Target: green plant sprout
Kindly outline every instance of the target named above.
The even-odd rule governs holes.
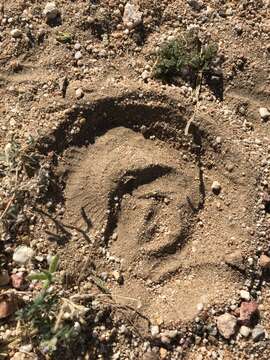
[[[21,322],[25,323],[25,335],[38,341],[42,351],[50,353],[54,352],[59,344],[59,343],[64,344],[72,339],[75,332],[73,323],[61,323],[61,326],[55,327],[55,323],[59,322],[58,315],[60,298],[55,294],[48,291],[54,281],[55,273],[57,269],[59,261],[59,257],[57,255],[52,257],[48,270],[44,270],[40,272],[31,274],[28,277],[29,280],[43,281],[43,286],[41,291],[34,301],[24,308],[17,312],[17,319]]]
[[[54,278],[54,274],[56,271],[58,266],[59,260],[59,259],[58,255],[56,255],[52,257],[49,267],[48,271],[46,270],[44,270],[38,273],[34,273],[29,275],[28,278],[29,280],[33,280],[44,281],[43,285],[43,289],[42,293],[44,294],[52,283],[53,283]]]
[[[168,42],[163,45],[158,54],[158,58],[154,67],[154,77],[168,81],[172,81],[175,77],[179,77],[192,83],[192,85],[196,85],[197,79],[200,73],[205,74],[209,72],[217,55],[217,46],[214,44],[205,45],[204,47],[198,37],[192,33],[188,33],[181,37],[179,37]]]

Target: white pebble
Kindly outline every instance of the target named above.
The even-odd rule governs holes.
[[[250,293],[248,291],[242,290],[241,289],[240,294],[241,299],[248,301],[250,300]]]
[[[221,186],[219,182],[217,181],[213,181],[211,188],[213,193],[218,194],[221,190]]]
[[[151,329],[151,335],[154,337],[158,335],[160,330],[159,331],[159,326],[157,325],[152,325],[150,331]]]
[[[146,70],[142,72],[144,73],[141,74],[141,76],[143,80],[147,80],[150,76],[150,73]]]
[[[16,248],[14,253],[13,256],[13,261],[21,265],[23,265],[27,263],[34,255],[34,250],[29,247],[25,246],[21,246],[17,248]]]
[[[77,99],[81,99],[84,95],[82,88],[78,88],[76,91],[76,97]]]
[[[78,60],[82,58],[82,53],[79,51],[77,51],[74,56],[76,60]]]
[[[240,333],[243,337],[247,337],[249,336],[251,331],[250,328],[249,328],[246,326],[241,326],[239,331]]]
[[[54,20],[58,17],[60,13],[56,6],[55,2],[48,2],[45,7],[43,11],[43,14],[49,21]]]
[[[270,113],[268,109],[263,107],[262,106],[259,110],[260,115],[261,119],[266,120],[269,118],[270,118]]]
[[[28,345],[22,345],[19,349],[20,352],[28,353],[32,351],[33,347],[31,344],[26,344]]]

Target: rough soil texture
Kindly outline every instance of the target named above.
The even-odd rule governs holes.
[[[15,266],[10,255],[18,245],[27,244],[40,256],[56,253],[60,255],[60,271],[64,278],[65,296],[88,292],[101,298],[108,289],[112,303],[130,310],[114,319],[116,325],[108,325],[105,319],[96,331],[100,333],[114,329],[117,334],[112,341],[93,340],[93,332],[82,349],[56,355],[56,359],[207,359],[269,359],[269,339],[257,342],[234,334],[229,342],[216,334],[212,336],[200,321],[208,321],[215,327],[217,316],[228,311],[237,316],[241,290],[249,291],[251,298],[259,304],[262,325],[269,332],[270,311],[268,274],[258,266],[261,254],[270,255],[269,242],[270,211],[263,200],[270,189],[269,169],[270,159],[270,119],[262,121],[258,108],[270,108],[270,1],[138,1],[143,16],[144,29],[125,31],[122,19],[125,1],[58,1],[57,6],[61,13],[61,23],[47,24],[42,13],[46,2],[12,0],[0,6],[0,146],[3,153],[7,143],[14,141],[25,149],[34,138],[35,148],[43,162],[34,178],[39,186],[47,170],[53,179],[45,194],[46,201],[30,194],[43,211],[72,228],[69,236],[58,241],[51,235],[57,233],[54,221],[30,215],[27,230],[21,229],[11,236],[2,235],[4,254],[9,260],[7,268],[10,273]],[[203,82],[195,119],[187,136],[183,133],[195,107],[194,92],[188,84],[168,85],[151,78],[150,73],[156,59],[156,48],[166,40],[190,27],[195,27],[204,41],[211,37],[219,46],[219,52],[223,57],[223,87],[217,97]],[[1,212],[3,216],[11,198],[11,188],[21,182],[31,192],[35,188],[24,172],[13,183],[1,166]],[[164,330],[177,329],[178,334],[175,341],[156,340],[149,334],[148,321],[141,324],[142,317]],[[0,320],[0,331],[3,335],[10,329],[15,332],[15,321]],[[136,329],[133,340],[118,329],[123,322]],[[67,32],[71,37],[70,43],[62,43],[58,37]],[[20,348],[15,344],[6,358],[15,360],[14,354]],[[221,185],[220,192],[214,193],[211,187],[215,180]],[[22,30],[18,39],[10,36],[13,28]],[[23,269],[27,273],[32,269],[43,267],[44,263]],[[91,279],[93,273],[103,282],[101,286]],[[21,293],[31,298],[31,289]],[[39,360],[45,356],[34,350]],[[82,89],[82,95],[78,97],[77,89]],[[28,214],[26,205],[21,212]],[[133,316],[137,310],[141,317]],[[82,55],[76,59],[78,50]]]

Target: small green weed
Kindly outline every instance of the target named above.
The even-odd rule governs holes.
[[[217,57],[217,46],[213,43],[203,47],[201,42],[197,36],[191,33],[189,33],[184,35],[166,43],[159,52],[157,61],[154,67],[154,76],[168,82],[173,81],[175,77],[179,77],[186,81],[188,81],[194,86],[200,73],[205,74],[210,71],[213,64],[213,60]]]
[[[61,310],[60,300],[59,296],[48,291],[54,281],[54,277],[58,264],[58,256],[54,256],[51,262],[48,270],[44,270],[41,272],[32,274],[27,277],[31,280],[43,281],[43,286],[41,291],[34,301],[21,310],[17,314],[17,318],[24,326],[22,326],[23,332],[25,338],[32,338],[43,352],[48,353],[52,353],[61,345],[65,346],[67,344],[74,338],[75,332],[73,321],[66,322],[59,319],[59,314]]]

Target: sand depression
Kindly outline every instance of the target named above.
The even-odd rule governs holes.
[[[124,98],[98,101],[95,105],[85,106],[71,116],[72,122],[64,129],[65,135],[61,137],[61,169],[65,169],[65,186],[63,190],[65,201],[64,222],[83,228],[85,224],[81,214],[82,207],[91,224],[87,232],[92,241],[90,246],[81,236],[76,236],[61,248],[64,259],[63,265],[68,271],[78,273],[82,267],[86,254],[90,255],[96,273],[105,279],[112,296],[117,301],[135,307],[140,306],[140,311],[152,319],[161,318],[165,323],[189,321],[196,316],[198,303],[209,305],[224,303],[238,292],[245,280],[245,273],[229,264],[226,258],[240,252],[244,259],[252,250],[252,241],[243,229],[243,223],[247,226],[252,224],[251,206],[253,197],[251,172],[243,149],[238,145],[223,143],[216,140],[222,133],[216,129],[212,119],[199,118],[199,124],[193,124],[189,136],[185,138],[184,131],[188,115],[174,104],[153,100],[146,102],[138,98],[130,100]],[[222,192],[217,196],[210,191],[213,180],[219,181],[222,186]],[[83,124],[69,142],[67,138],[71,127],[79,123]],[[121,275],[121,281],[112,276],[116,271]]]

